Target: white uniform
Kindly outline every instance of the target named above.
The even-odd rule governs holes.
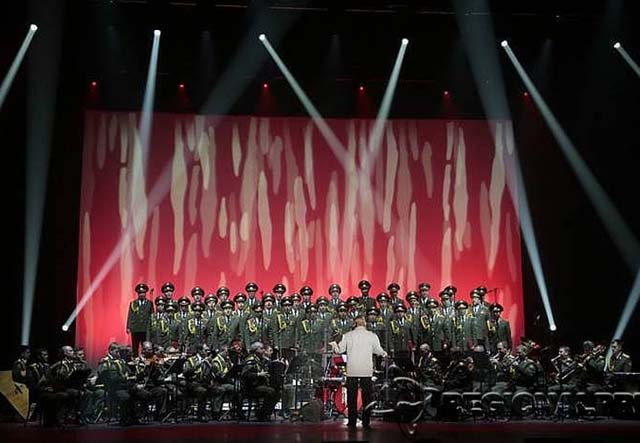
[[[371,377],[373,374],[373,355],[387,356],[387,354],[380,344],[378,336],[374,333],[367,330],[365,326],[360,326],[351,331],[346,333],[337,347],[338,352],[347,354],[347,377]]]

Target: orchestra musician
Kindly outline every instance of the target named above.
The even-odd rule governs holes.
[[[257,411],[256,416],[259,421],[269,421],[269,418],[279,398],[276,389],[270,386],[270,376],[267,365],[264,358],[265,348],[261,342],[256,342],[250,345],[250,352],[244,363],[241,374],[244,395],[248,398],[263,398],[262,407]]]

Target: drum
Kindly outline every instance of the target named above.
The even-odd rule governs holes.
[[[346,355],[336,355],[331,357],[329,361],[329,365],[326,371],[326,377],[331,378],[338,379],[336,378],[344,377],[346,372]]]
[[[347,355],[345,354],[340,354],[338,355],[334,355],[332,358],[332,363],[337,366],[346,366],[347,362]]]
[[[347,399],[347,390],[345,386],[333,391],[333,400],[335,407],[336,411],[341,414],[346,415],[348,414]],[[362,411],[362,395],[360,390],[358,390],[357,399],[357,409],[359,412]]]

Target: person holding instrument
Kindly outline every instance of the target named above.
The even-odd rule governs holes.
[[[387,352],[381,347],[378,335],[366,329],[366,319],[361,315],[354,319],[355,327],[352,331],[345,333],[339,343],[330,342],[335,353],[347,353],[347,383],[348,427],[352,428],[356,427],[357,413],[357,397],[358,387],[362,392],[362,398],[364,407],[362,419],[363,427],[370,430],[370,411],[367,407],[372,401],[372,395],[373,355],[387,357]]]

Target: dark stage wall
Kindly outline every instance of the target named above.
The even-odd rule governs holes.
[[[360,278],[371,279],[374,295],[392,281],[400,283],[403,294],[424,280],[432,283],[434,293],[447,284],[455,284],[464,300],[479,283],[498,290],[489,294],[488,300],[503,303],[515,338],[523,333],[523,316],[520,239],[517,210],[511,195],[517,195],[513,171],[514,140],[510,121],[391,120],[386,125],[377,157],[368,144],[374,121],[349,119],[327,121],[341,143],[342,161],[332,151],[310,119],[155,114],[149,152],[145,154],[140,145],[137,114],[88,111],[85,120],[77,295],[78,302],[91,287],[96,290],[77,318],[76,344],[85,346],[92,361],[104,353],[109,341],[128,341],[125,331],[126,311],[136,283],[145,281],[158,292],[163,281],[174,281],[179,296],[187,293],[196,284],[213,293],[219,285],[228,285],[234,294],[252,279],[266,292],[282,281],[292,293],[307,283],[315,289],[314,299],[335,281],[343,285],[343,297],[355,294]],[[366,180],[366,165],[370,165],[370,180]]]

